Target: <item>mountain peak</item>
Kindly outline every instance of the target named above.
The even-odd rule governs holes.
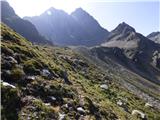
[[[8,2],[3,0],[1,2],[0,0],[1,6],[1,11],[6,11],[4,12],[6,13],[2,12],[1,14],[3,19],[4,17],[7,18],[12,16],[16,16],[15,12]]]
[[[120,33],[118,32],[122,33],[135,32],[136,32],[135,29],[126,23],[124,22],[120,23],[113,31],[113,32],[117,32]]]
[[[76,8],[75,11],[81,11],[85,12],[85,10],[84,10],[80,7],[78,8]]]
[[[72,12],[71,15],[79,14],[80,15],[89,15],[85,10],[80,7],[81,8],[74,9],[76,10]]]
[[[57,10],[56,8],[52,7],[51,6],[48,10],[52,11]]]

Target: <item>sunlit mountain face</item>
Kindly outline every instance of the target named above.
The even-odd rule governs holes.
[[[33,119],[42,120],[63,120],[67,119],[80,120],[160,120],[160,55],[159,32],[153,32],[146,37],[142,34],[136,31],[138,30],[125,22],[121,22],[117,27],[111,31],[104,29],[97,20],[82,8],[78,8],[70,14],[62,10],[51,7],[48,8],[38,16],[20,18],[15,12],[11,5],[10,5],[5,1],[1,1],[2,10],[1,13],[1,95],[1,116],[2,120],[29,120]]]
[[[28,20],[34,24],[39,32],[47,38],[54,42],[55,44],[60,45],[79,45],[92,46],[101,44],[108,34],[108,31],[101,27],[97,21],[85,11],[83,9],[79,8],[77,9],[70,15],[61,10],[55,9],[56,8],[51,8],[39,16],[31,17],[25,17],[24,19]]]

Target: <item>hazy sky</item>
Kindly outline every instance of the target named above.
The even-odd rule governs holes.
[[[118,24],[124,21],[136,29],[136,31],[146,35],[154,31],[160,31],[160,1],[158,0],[136,0],[138,1],[132,0],[7,0],[14,9],[15,11],[20,17],[29,16],[39,15],[40,14],[52,6],[58,9],[62,9],[68,13],[70,14],[70,13],[76,9],[76,8],[81,7],[85,10],[97,20],[100,24],[103,27],[110,31],[114,29]],[[120,2],[115,2],[118,1]]]

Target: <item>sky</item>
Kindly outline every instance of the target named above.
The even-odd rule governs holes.
[[[137,32],[144,34],[142,35],[147,35],[154,31],[160,31],[160,0],[109,0],[7,0],[14,9],[17,15],[21,17],[28,16],[32,16],[39,15],[51,7],[52,7],[63,10],[69,14],[75,10],[75,9],[80,7],[86,11],[91,15],[98,21],[101,26],[110,31],[114,29],[119,23],[124,22],[135,28]]]

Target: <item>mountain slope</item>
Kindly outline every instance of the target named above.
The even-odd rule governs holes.
[[[115,60],[115,61],[131,70],[140,75],[156,83],[160,84],[160,45],[155,43],[142,35],[138,33],[130,26],[125,23],[121,23],[120,25],[111,32],[108,38],[105,43],[102,44],[103,47],[107,47],[106,50],[108,53],[106,53],[106,57],[109,54],[111,59]]]
[[[19,16],[17,16],[12,7],[5,1],[0,1],[1,3],[1,21],[6,24],[20,34],[27,39],[34,43],[45,44],[53,44],[40,35],[34,25],[30,22],[26,20],[21,19]]]
[[[147,36],[147,38],[155,42],[155,43],[159,43],[160,45],[160,32],[153,32]]]
[[[121,119],[126,120],[131,119],[138,120],[139,117],[131,114],[134,110],[138,110],[144,113],[143,119],[160,119],[160,111],[155,107],[160,105],[157,103],[153,103],[154,108],[145,107],[145,101],[139,98],[127,90],[116,82],[117,81],[125,79],[125,78],[116,76],[116,74],[113,76],[111,71],[107,73],[88,60],[81,54],[73,51],[72,49],[66,48],[51,47],[47,46],[45,47],[37,45],[33,45],[18,34],[16,33],[5,25],[1,24],[2,31],[1,35],[2,41],[1,48],[2,56],[2,60],[1,64],[2,68],[1,73],[2,79],[1,83],[2,101],[2,119],[10,119],[14,120],[21,119],[63,119],[61,118],[70,119],[87,119],[85,120],[94,119],[92,120],[101,119],[112,120]]]
[[[55,9],[56,8],[51,8],[49,9],[39,16],[31,17],[24,17],[24,19],[28,20],[34,24],[40,33],[52,41],[56,44],[61,45],[80,45],[91,46],[101,44],[108,34],[108,31],[101,27],[96,20],[83,10],[79,8],[80,9],[78,9],[70,15],[61,10]]]

